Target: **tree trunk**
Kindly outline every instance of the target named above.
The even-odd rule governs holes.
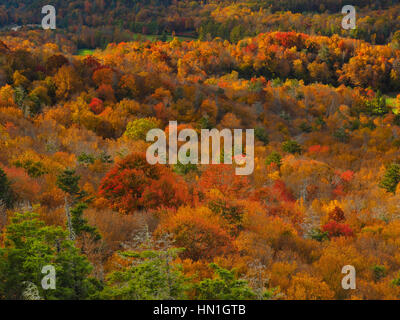
[[[65,196],[65,210],[67,218],[67,223],[69,234],[69,239],[71,240],[75,240],[75,235],[72,226],[71,218],[70,209],[68,201],[67,196]]]

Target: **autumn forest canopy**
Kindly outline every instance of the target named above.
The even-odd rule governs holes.
[[[399,27],[400,4],[398,0],[353,0],[351,4],[357,8],[358,28],[349,32],[341,28],[341,8],[349,3],[343,0],[319,0],[315,1],[303,0],[252,0],[242,1],[224,0],[220,1],[206,0],[201,1],[155,0],[115,0],[111,1],[99,0],[69,1],[55,0],[51,2],[57,9],[57,30],[47,35],[54,42],[62,41],[66,49],[72,53],[76,53],[77,49],[86,49],[104,48],[111,42],[129,41],[140,35],[146,39],[151,38],[166,39],[172,34],[186,38],[211,40],[215,38],[220,38],[235,42],[249,36],[253,37],[263,32],[278,31],[293,31],[330,36],[335,34],[360,39],[379,44],[387,44],[392,40]],[[49,3],[43,0],[22,0],[16,1],[0,0],[0,30],[7,31],[16,26],[24,26],[28,28],[37,28],[42,19],[41,8]]]
[[[48,1],[0,1],[0,299],[69,299],[156,300],[170,299],[251,300],[400,299],[400,151],[400,5],[398,1],[353,0],[357,13],[356,29],[345,30],[342,25],[344,1],[267,0],[231,1],[118,0],[52,1],[57,11],[57,29],[43,30],[41,9]],[[169,121],[178,121],[178,133],[189,128],[200,134],[202,129],[254,129],[255,143],[254,172],[248,176],[235,175],[235,164],[149,164],[146,155],[148,130],[159,128],[168,132]],[[342,267],[350,265],[356,269],[356,290],[342,287]],[[42,287],[42,268],[53,265],[56,275],[56,289]]]

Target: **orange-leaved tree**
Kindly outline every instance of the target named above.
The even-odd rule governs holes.
[[[175,214],[171,213],[164,217],[156,232],[158,234],[168,233],[172,235],[175,241],[176,246],[186,248],[182,254],[182,258],[188,258],[196,261],[202,259],[211,260],[217,256],[233,253],[235,250],[232,239],[225,225],[225,221],[215,214],[209,208],[203,207],[194,208],[188,207],[181,207]]]
[[[102,180],[99,191],[100,196],[106,199],[111,208],[125,214],[133,213],[138,210],[142,210],[155,209],[163,207],[168,208],[176,208],[188,201],[189,201],[189,193],[186,183],[179,176],[175,174],[168,168],[162,165],[151,165],[147,162],[145,153],[132,153],[114,166]]]

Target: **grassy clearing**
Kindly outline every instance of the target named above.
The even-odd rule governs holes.
[[[400,110],[399,105],[397,103],[397,99],[392,97],[387,97],[386,100],[386,105],[391,108],[392,108],[393,112],[393,113],[398,114]]]
[[[135,34],[132,40],[133,41],[149,41],[153,42],[157,41],[161,41],[162,37],[161,35],[153,35]],[[82,56],[94,55],[95,49],[79,49],[77,55]],[[195,38],[183,36],[175,36],[181,41],[190,41],[195,40]],[[171,35],[166,35],[166,42],[170,42],[175,38]]]
[[[78,54],[79,56],[83,56],[92,55],[93,54],[95,50],[89,49],[81,49],[79,51],[78,49]]]

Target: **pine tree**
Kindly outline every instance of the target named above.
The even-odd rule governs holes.
[[[11,184],[6,175],[4,171],[0,168],[0,201],[4,204],[6,208],[11,208],[13,205],[15,201],[15,195],[11,188]]]
[[[214,271],[216,277],[209,279],[205,279],[195,285],[197,296],[196,298],[200,300],[245,300],[254,299],[256,296],[255,292],[250,288],[246,280],[238,279],[234,271],[235,270],[229,270],[222,268],[213,262],[210,266]]]
[[[79,202],[78,204],[74,206],[71,210],[71,224],[76,236],[80,236],[84,234],[82,233],[87,233],[91,235],[95,240],[99,240],[102,238],[101,237],[96,227],[95,227],[88,225],[88,221],[83,216],[83,214],[84,210],[88,208],[87,204],[83,203],[84,202]]]
[[[289,140],[282,143],[282,150],[285,152],[293,154],[299,153],[300,155],[302,151],[302,148],[297,142],[292,140]]]
[[[390,192],[394,194],[396,192],[396,188],[398,184],[400,181],[400,165],[398,164],[392,164],[391,166],[387,168],[386,172],[379,186],[384,189],[388,192]]]
[[[282,158],[280,154],[275,151],[272,152],[272,153],[268,155],[265,162],[268,167],[271,163],[275,163],[278,168],[280,168],[282,164]]]
[[[15,213],[5,231],[5,238],[4,245],[0,250],[0,299],[23,299],[28,291],[32,291],[33,285],[37,288],[35,296],[46,299],[83,299],[87,298],[98,289],[99,285],[95,279],[89,277],[92,267],[86,257],[81,255],[72,242],[68,240],[66,232],[60,227],[46,226],[44,222],[39,220],[37,214],[31,211],[20,213]],[[44,290],[40,284],[45,274],[41,273],[43,267],[48,265],[54,266],[56,273],[56,289],[50,290]]]
[[[57,178],[57,186],[62,190],[71,196],[81,198],[82,194],[79,187],[80,176],[79,176],[75,174],[75,170],[69,169],[67,169],[61,173]]]
[[[83,211],[87,208],[87,204],[83,200],[87,195],[87,193],[79,188],[80,175],[76,175],[75,170],[67,169],[57,176],[57,186],[66,193],[65,198],[65,210],[67,218],[67,224],[71,241],[74,240],[76,236],[82,236],[84,232],[90,234],[95,240],[99,240],[101,237],[96,228],[88,225],[87,220],[83,218]]]
[[[172,247],[172,241],[168,234],[155,241],[148,231],[147,225],[144,230],[139,233],[135,239],[133,250],[125,251],[120,254],[121,258],[132,262],[130,266],[120,271],[114,272],[109,276],[107,284],[103,291],[96,296],[96,298],[105,299],[130,300],[170,300],[183,299],[187,298],[186,292],[189,288],[186,277],[182,273],[180,266],[173,262],[183,250],[182,248],[176,248]]]

